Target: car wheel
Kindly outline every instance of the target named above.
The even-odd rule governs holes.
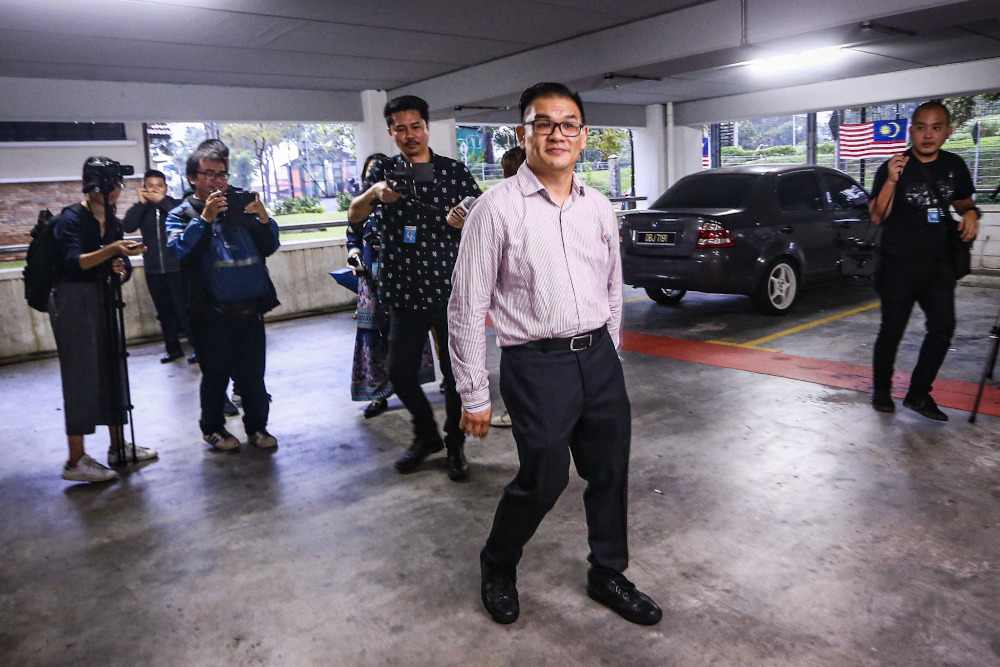
[[[751,298],[756,309],[763,314],[775,315],[787,313],[796,300],[798,292],[798,276],[795,266],[787,260],[779,259],[770,265],[757,291]]]
[[[670,305],[678,303],[682,299],[686,293],[686,289],[654,288],[644,288],[648,297],[657,303],[663,305]]]

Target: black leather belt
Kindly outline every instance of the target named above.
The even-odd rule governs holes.
[[[531,341],[523,344],[520,347],[545,351],[571,351],[578,352],[586,350],[598,342],[607,331],[606,326],[594,330],[568,338],[554,338]]]

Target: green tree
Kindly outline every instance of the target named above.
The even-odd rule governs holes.
[[[605,161],[610,155],[615,155],[622,156],[624,149],[629,143],[629,131],[616,128],[592,129],[588,135],[587,148],[599,152]]]
[[[276,147],[284,140],[288,125],[281,123],[253,123],[251,124],[229,124],[220,130],[220,138],[233,150],[245,150],[251,153],[255,162],[256,170],[260,172],[262,179],[265,200],[273,200],[270,183],[270,176],[273,166],[273,153]]]

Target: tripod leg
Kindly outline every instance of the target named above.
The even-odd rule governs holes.
[[[969,423],[975,423],[982,395],[987,378],[992,379],[995,365],[1000,347],[1000,336],[995,328],[991,333],[991,347],[987,362],[984,367],[978,387],[972,411],[969,418]]]
[[[118,420],[122,412],[122,379],[120,371],[120,348],[118,334],[118,327],[115,315],[116,296],[115,291],[116,276],[111,276],[105,285],[105,324],[107,340],[107,351],[110,392],[109,401],[114,422]],[[126,461],[126,451],[125,442],[120,424],[114,424],[119,427],[114,431],[120,436],[116,439],[115,446],[118,461]]]
[[[121,379],[123,383],[122,397],[124,401],[123,410],[127,411],[131,437],[133,462],[138,462],[135,441],[134,424],[130,391],[130,385],[127,361],[128,356],[124,314],[124,308],[125,304],[122,297],[120,280],[115,279],[115,307],[117,314],[117,326],[121,366]]]

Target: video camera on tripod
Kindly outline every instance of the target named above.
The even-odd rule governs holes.
[[[135,173],[134,165],[123,165],[116,161],[106,158],[101,159],[91,159],[84,165],[83,180],[87,185],[82,189],[84,193],[95,191],[106,193],[122,187],[125,176],[129,176]]]

